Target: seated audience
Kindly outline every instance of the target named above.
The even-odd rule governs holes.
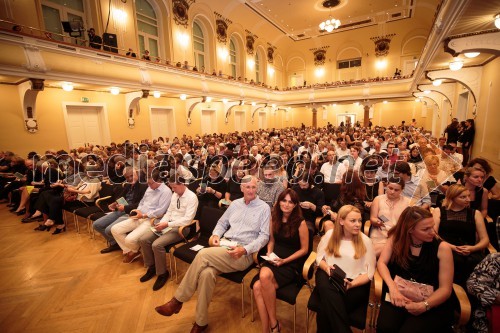
[[[483,218],[480,212],[469,207],[470,194],[469,190],[462,185],[455,184],[449,187],[442,206],[433,210],[435,229],[443,240],[449,243],[453,252],[453,256],[455,268],[454,282],[465,287],[465,283],[475,266],[484,258],[484,254],[483,250],[488,246],[489,240]],[[476,234],[479,238],[476,242]]]
[[[277,319],[276,312],[276,290],[291,283],[298,283],[301,276],[302,268],[309,250],[309,234],[307,226],[301,214],[300,204],[298,195],[292,189],[286,189],[279,195],[277,203],[273,208],[271,216],[270,229],[270,237],[266,254],[268,257],[273,253],[279,258],[273,261],[266,261],[261,268],[253,287],[253,291],[257,307],[261,320],[262,332],[281,332],[281,326]]]
[[[417,176],[412,176],[411,169],[408,163],[403,161],[398,161],[395,165],[394,172],[393,174],[395,178],[400,177],[405,183],[403,194],[406,197],[410,199],[410,205],[412,206],[416,205],[421,207],[425,209],[429,209],[431,205],[431,198],[430,198],[427,186],[423,183],[420,180]]]
[[[218,222],[209,241],[210,247],[200,250],[195,257],[170,301],[155,309],[160,315],[169,316],[177,313],[181,310],[183,303],[188,301],[198,289],[198,295],[195,321],[192,332],[203,332],[208,326],[208,308],[215,285],[216,276],[221,273],[226,273],[245,270],[253,264],[252,254],[257,252],[266,245],[269,239],[270,208],[266,203],[257,197],[257,177],[247,176],[243,179],[242,186],[243,198],[233,201]],[[221,246],[221,239],[229,239],[236,242],[237,246],[233,246],[228,249]]]
[[[318,188],[314,185],[312,177],[307,173],[304,172],[297,185],[294,185],[292,188],[299,197],[299,206],[301,207],[304,218],[310,230],[314,231],[315,227],[314,228],[316,217],[323,215],[322,214],[322,208],[325,202],[324,193]]]
[[[318,245],[317,254],[316,288],[318,288],[321,305],[317,314],[317,332],[321,333],[340,332],[351,332],[348,314],[360,305],[360,301],[366,298],[365,294],[369,293],[370,283],[374,276],[376,260],[372,243],[369,238],[361,232],[362,218],[360,210],[351,205],[345,205],[339,211],[333,229],[329,229],[321,239]],[[345,293],[328,280],[337,268],[347,273],[344,280]]]
[[[146,229],[138,239],[147,271],[140,279],[141,282],[146,282],[156,275],[157,279],[152,287],[154,291],[161,289],[167,281],[170,274],[166,267],[166,251],[165,247],[180,241],[182,238],[178,232],[179,227],[185,226],[192,222],[198,206],[198,199],[196,195],[187,188],[188,181],[173,173],[169,180],[169,184],[173,192],[167,211],[158,223],[150,226],[156,230]]]
[[[434,229],[434,221],[430,212],[419,207],[408,207],[401,215],[395,227],[389,231],[389,238],[377,263],[377,268],[385,283],[382,296],[382,303],[377,323],[377,333],[394,332],[416,333],[427,332],[449,332],[453,321],[453,307],[450,298],[452,292],[453,268],[452,252],[449,244],[436,239]],[[427,285],[428,295],[416,295],[405,289],[402,284],[396,284],[401,279],[405,279],[410,283],[415,282]],[[385,295],[388,291],[391,301],[385,301]]]
[[[199,204],[195,218],[198,219],[202,211],[203,207],[210,207],[217,208],[219,203],[220,199],[224,198],[225,192],[226,194],[227,184],[223,177],[220,173],[220,168],[215,165],[210,167],[208,174],[200,183],[200,184],[196,190],[198,196]]]
[[[172,193],[170,189],[163,182],[159,182],[160,174],[159,170],[154,170],[151,174],[147,175],[147,181],[148,187],[137,208],[131,211],[127,219],[118,223],[111,227],[112,235],[124,253],[123,263],[130,263],[140,256],[139,248],[140,246],[138,241],[144,232],[148,231],[151,226],[150,219],[163,216],[170,204]]]
[[[124,175],[126,182],[121,192],[116,195],[116,198],[124,198],[127,203],[126,205],[116,202],[116,201],[108,205],[109,213],[93,222],[93,228],[98,232],[106,239],[108,246],[100,251],[103,254],[121,249],[111,234],[111,228],[116,224],[129,218],[129,213],[133,210],[137,208],[148,187],[147,184],[140,183],[139,171],[130,166],[125,168]]]
[[[485,170],[473,167],[469,167],[465,169],[464,182],[464,186],[469,190],[470,198],[470,207],[479,211],[484,218],[486,218],[488,209],[488,191],[483,186],[483,182],[485,174]]]

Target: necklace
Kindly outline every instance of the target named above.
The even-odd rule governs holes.
[[[367,197],[368,201],[372,202],[374,199],[374,190],[375,184],[370,184],[366,183],[366,185],[369,189],[370,187],[370,195],[368,195],[368,190],[367,193]]]
[[[411,241],[411,247],[418,248],[422,248],[423,244],[423,243],[418,244],[414,244],[412,240]]]

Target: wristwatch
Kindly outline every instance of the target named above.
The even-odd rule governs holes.
[[[428,302],[426,301],[422,302],[424,303],[426,311],[429,311],[430,310],[430,306]]]

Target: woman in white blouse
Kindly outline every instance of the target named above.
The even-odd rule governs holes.
[[[334,227],[326,232],[319,243],[317,251],[317,261],[318,269],[316,273],[316,287],[318,291],[321,306],[317,316],[317,332],[351,332],[348,314],[358,307],[366,298],[366,294],[369,293],[370,283],[373,277],[376,263],[375,254],[371,240],[361,232],[362,222],[361,211],[352,205],[345,205],[339,211]],[[329,281],[330,273],[335,269],[334,264],[346,273],[345,285],[346,290],[345,294]]]

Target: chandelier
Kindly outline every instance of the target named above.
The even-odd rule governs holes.
[[[332,32],[333,30],[338,28],[341,24],[340,20],[329,17],[329,19],[320,23],[319,26],[320,30],[323,30],[328,32]]]

